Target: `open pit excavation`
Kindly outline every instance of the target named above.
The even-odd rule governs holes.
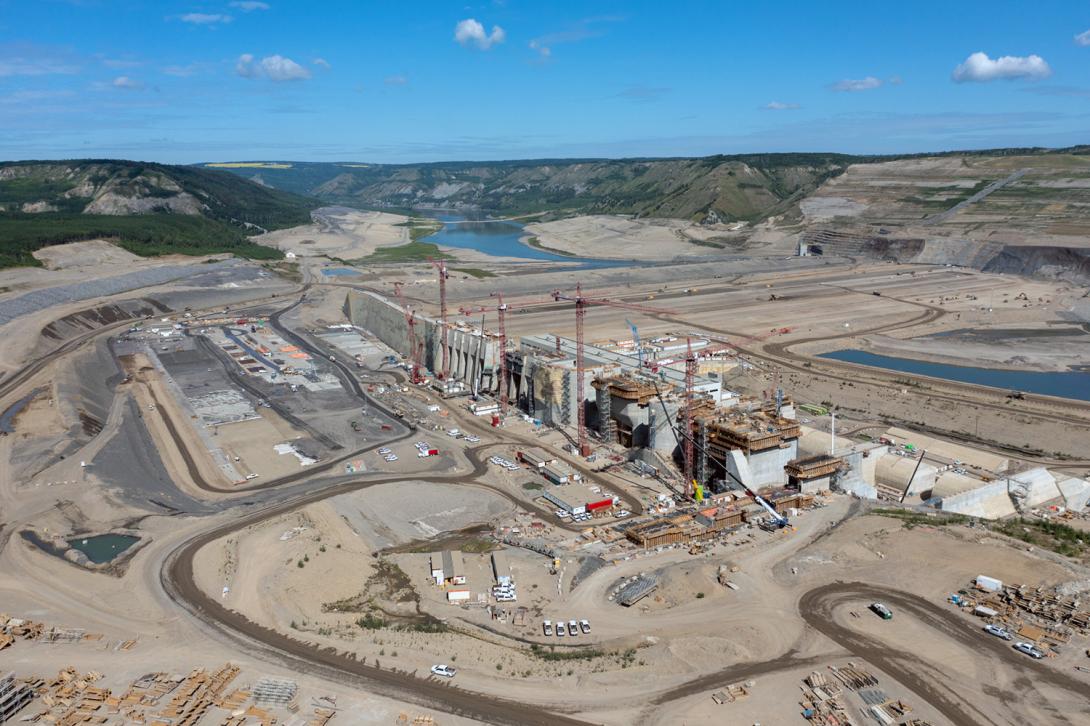
[[[476,6],[345,3],[332,23],[298,3],[220,1],[164,8],[155,3],[7,3],[0,72],[0,256],[0,726],[705,726],[1079,726],[1090,723],[1090,160],[1076,82],[1090,46],[1085,20],[1057,5],[1029,15],[973,0],[958,7],[822,4],[642,3],[607,13],[596,3],[484,3]],[[837,56],[828,38],[879,39]]]

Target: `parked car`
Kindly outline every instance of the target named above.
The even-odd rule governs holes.
[[[631,513],[628,510],[622,509],[614,512],[613,516],[617,518],[622,518],[630,516]]]
[[[563,637],[567,634],[563,622],[558,622],[556,625],[556,637]]]
[[[543,632],[544,636],[553,636],[553,623],[549,620],[543,620]]]
[[[577,622],[575,620],[571,620],[568,624],[568,634],[571,636],[575,636],[579,634],[579,630]]]
[[[583,634],[589,634],[591,631],[590,625],[588,620],[584,619],[579,621],[579,625],[581,629]]]
[[[1019,642],[1014,644],[1013,648],[1036,659],[1041,659],[1045,657],[1045,653],[1032,644],[1027,642]]]
[[[449,678],[453,678],[457,672],[455,668],[444,664],[438,664],[431,667],[431,673],[438,676]]]
[[[992,624],[988,624],[983,628],[985,632],[1008,641],[1012,640],[1012,636],[1010,632],[1000,626]]]
[[[379,454],[384,455],[390,454],[392,450],[386,447],[382,447],[377,450]]]
[[[893,616],[892,611],[882,603],[878,602],[874,602],[869,607],[869,609],[884,620],[891,620]]]

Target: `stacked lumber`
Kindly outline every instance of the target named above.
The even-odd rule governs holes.
[[[802,698],[799,702],[804,714],[813,723],[825,726],[856,726],[853,721],[841,696],[842,690],[839,686],[832,682],[821,673],[814,671],[803,680]]]
[[[830,670],[837,679],[846,687],[852,690],[857,690],[878,685],[878,679],[866,670],[856,666],[850,661],[847,666],[840,667],[830,666]]]

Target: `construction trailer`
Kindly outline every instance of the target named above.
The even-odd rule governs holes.
[[[531,469],[540,470],[544,469],[548,465],[555,464],[556,459],[539,449],[533,448],[529,448],[516,452],[516,459],[530,467]]]
[[[459,603],[468,602],[472,596],[468,589],[460,589],[456,590],[450,590],[446,592],[448,603]]]
[[[541,471],[544,477],[549,481],[554,484],[560,485],[568,483],[570,477],[570,473],[561,469],[554,464],[542,467]]]
[[[442,585],[445,580],[445,575],[442,552],[437,551],[430,554],[430,575],[437,585]]]
[[[513,578],[509,562],[506,553],[500,549],[491,554],[492,567],[497,584],[502,585],[509,585],[513,582]]]
[[[546,491],[542,493],[542,498],[564,511],[571,512],[576,508],[571,504],[550,492]]]
[[[449,584],[460,585],[465,584],[467,580],[463,557],[461,551],[454,551],[446,550],[441,553],[443,573],[443,582]]]

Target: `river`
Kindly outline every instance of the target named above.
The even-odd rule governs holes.
[[[620,265],[632,265],[631,261],[585,258],[556,254],[522,243],[519,239],[526,235],[523,223],[507,220],[496,220],[485,217],[475,218],[451,212],[429,211],[422,213],[443,223],[442,229],[420,240],[437,245],[475,250],[492,256],[505,257],[515,257],[528,260],[575,263],[582,269],[612,267]]]
[[[912,374],[1003,389],[1086,401],[1090,401],[1090,372],[1078,371],[1049,372],[995,369],[960,366],[879,355],[855,349],[845,349],[822,354],[817,357],[882,368]]]

